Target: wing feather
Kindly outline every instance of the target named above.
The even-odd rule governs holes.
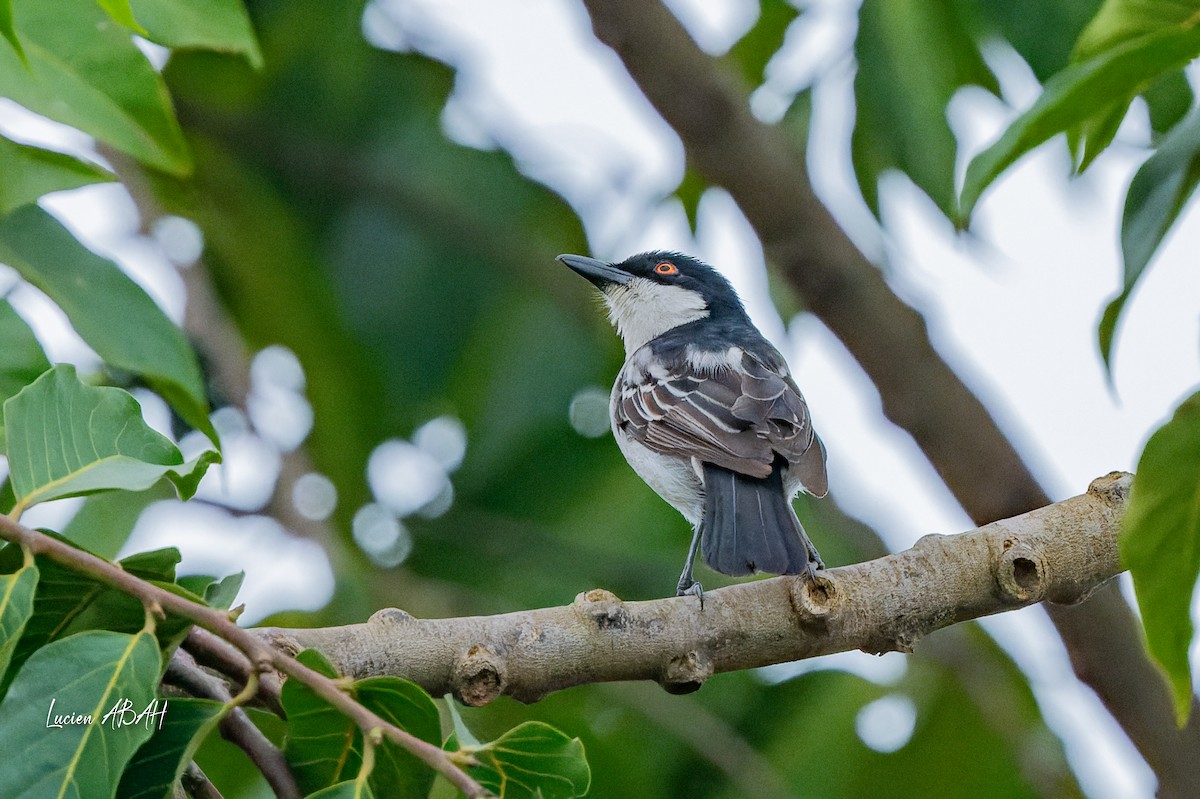
[[[637,441],[658,452],[713,463],[743,474],[764,478],[770,474],[777,453],[800,467],[806,489],[825,491],[824,450],[813,432],[807,406],[787,371],[781,356],[772,351],[760,358],[739,347],[731,347],[722,363],[708,352],[699,364],[684,349],[654,362],[647,356],[631,358],[619,377],[614,406],[617,424]]]

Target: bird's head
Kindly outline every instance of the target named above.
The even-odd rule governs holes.
[[[745,313],[740,300],[727,279],[710,266],[692,257],[675,252],[653,251],[633,256],[617,264],[579,255],[559,255],[558,260],[589,281],[599,289],[609,310],[609,316],[624,341],[627,354],[631,354],[647,342],[671,329],[703,318],[734,315],[744,320]]]

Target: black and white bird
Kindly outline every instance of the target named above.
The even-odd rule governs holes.
[[[721,274],[697,259],[674,252],[653,251],[613,264],[579,255],[560,255],[557,259],[598,287],[624,345],[627,358],[615,381],[610,400],[611,427],[620,449],[637,474],[695,527],[677,594],[703,595],[691,572],[698,546],[707,564],[718,572],[736,576],[761,571],[779,574],[809,574],[824,565],[793,511],[790,500],[801,490],[819,497],[827,494],[826,450],[812,428],[809,410],[780,353],[754,327],[733,287]]]

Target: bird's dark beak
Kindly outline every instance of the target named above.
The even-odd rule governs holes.
[[[561,262],[602,290],[613,284],[626,284],[632,279],[632,275],[600,260],[584,256],[565,254],[558,256],[556,260]]]

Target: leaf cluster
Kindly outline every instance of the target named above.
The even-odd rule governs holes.
[[[143,507],[170,494],[188,500],[220,453],[200,366],[192,344],[144,290],[111,261],[90,251],[35,201],[50,193],[115,178],[104,167],[0,137],[0,261],[54,302],[111,373],[128,374],[163,398],[184,423],[205,435],[213,447],[186,459],[176,441],[148,425],[136,398],[124,388],[81,377],[71,364],[51,365],[30,327],[9,302],[0,298],[0,449],[8,462],[0,509],[14,522],[36,504],[82,495],[91,498],[59,539],[72,546],[92,543],[103,560],[117,554]],[[253,692],[254,676],[242,694],[227,701],[180,695],[176,678],[164,677],[194,622],[113,586],[100,574],[67,565],[24,541],[0,549],[0,743],[22,757],[7,758],[0,772],[6,796],[174,797],[186,769]],[[134,33],[176,52],[201,49],[240,56],[254,69],[263,62],[245,10],[236,0],[195,3],[148,1],[53,4],[5,0],[0,6],[0,92],[31,110],[76,127],[166,179],[187,179],[195,166],[161,76],[133,40]],[[368,736],[341,714],[289,679],[284,690],[286,756],[307,796],[428,796],[436,772],[398,745]],[[219,580],[198,575],[176,576],[179,551],[168,549],[125,557],[115,565],[139,585],[165,590],[198,608],[228,610],[241,586],[242,574]],[[420,738],[440,745],[439,713],[426,693],[404,680],[368,680],[347,687],[359,703]],[[578,794],[548,787],[546,795],[573,796],[586,792],[588,768],[577,738],[545,771],[555,787],[557,772],[567,768]],[[332,772],[320,768],[322,748],[334,729],[345,730],[356,754]],[[530,756],[558,752],[563,745],[541,739],[519,750]],[[540,790],[539,779],[521,782],[526,795]]]

